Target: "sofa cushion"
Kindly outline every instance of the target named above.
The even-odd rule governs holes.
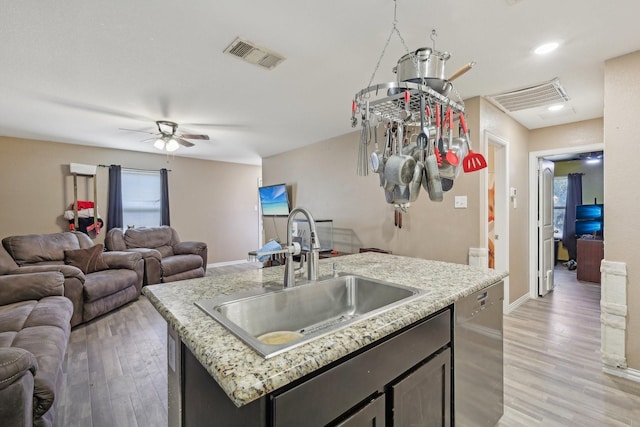
[[[22,329],[29,315],[38,301],[34,300],[28,300],[0,306],[0,333],[12,332],[15,333]],[[11,346],[11,343],[6,344]],[[4,340],[7,337],[3,337]]]
[[[0,244],[0,275],[8,274],[18,268],[18,265],[5,249]]]
[[[138,276],[134,270],[122,269],[114,269],[96,272],[86,275],[86,278],[83,289],[85,302],[90,302],[113,294],[130,286],[138,280]]]
[[[85,249],[64,250],[65,264],[72,265],[80,269],[83,273],[88,274],[98,271],[107,270],[109,267],[103,259],[102,254],[105,247],[101,244],[97,244],[93,246]]]
[[[202,258],[197,255],[189,254],[187,255],[177,255],[166,258],[163,259],[161,265],[163,277],[170,276],[179,273],[202,267]]]
[[[164,246],[171,246],[172,231],[170,227],[151,227],[147,228],[134,228],[125,230],[124,238],[127,248],[148,248],[155,249]]]
[[[77,237],[72,232],[65,232],[61,233],[32,235],[13,236],[7,237],[2,240],[3,245],[18,265],[22,265],[35,263],[64,260],[64,251],[71,249],[79,249],[80,247]]]

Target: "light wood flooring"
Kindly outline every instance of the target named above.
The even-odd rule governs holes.
[[[575,280],[575,273],[561,267],[556,270],[556,290],[542,299],[528,301],[504,318],[505,396],[505,414],[498,425],[502,427],[565,426],[640,426],[640,384],[602,373],[600,361],[599,286]],[[139,300],[91,322],[73,329],[64,365],[64,388],[59,400],[56,421],[57,426],[83,426],[167,427],[166,352],[166,324],[144,296]],[[227,274],[259,266],[253,263],[209,269],[208,275]]]

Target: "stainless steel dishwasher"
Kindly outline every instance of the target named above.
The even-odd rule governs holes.
[[[503,303],[504,297],[503,282],[499,282],[489,287],[464,298],[454,304],[455,325],[453,346],[454,350],[454,422],[456,427],[476,427],[495,426],[503,414]]]

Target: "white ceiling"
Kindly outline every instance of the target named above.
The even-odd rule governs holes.
[[[297,0],[179,1],[163,0],[69,0],[61,2],[33,0],[0,0],[0,135],[157,153],[145,134],[120,130],[124,128],[154,131],[154,120],[168,119],[183,124],[179,131],[210,134],[212,141],[196,141],[193,148],[180,148],[175,155],[260,165],[262,158],[353,131],[350,125],[350,106],[355,93],[367,85],[392,27],[394,4],[397,4],[397,27],[411,50],[430,45],[430,30],[438,29],[437,49],[451,52],[447,75],[473,59],[478,64],[455,84],[462,98],[493,94],[559,78],[570,98],[568,108],[554,116],[542,108],[523,111],[512,116],[530,129],[603,116],[603,76],[604,60],[640,49],[640,32],[637,28],[640,4],[637,0],[396,0],[301,1]],[[238,35],[288,58],[271,72],[222,53]],[[392,68],[405,50],[398,37],[393,36],[373,83],[395,81]],[[560,49],[544,57],[531,53],[536,45],[553,40],[560,42]]]

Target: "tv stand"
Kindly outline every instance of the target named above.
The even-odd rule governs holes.
[[[591,239],[581,238],[577,240],[577,280],[591,282],[601,284],[600,263],[604,257],[604,241],[601,239]]]

